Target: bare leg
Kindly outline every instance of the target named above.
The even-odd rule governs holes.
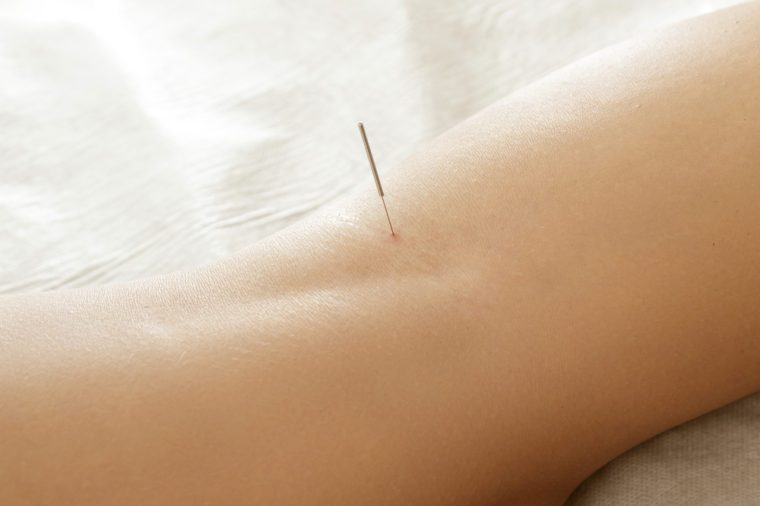
[[[621,45],[567,68],[497,104],[440,138],[401,166],[384,181],[399,237],[387,237],[385,217],[370,185],[358,198],[347,200],[225,262],[192,272],[126,285],[3,299],[0,305],[0,504],[419,504],[560,503],[582,478],[621,452],[660,431],[760,389],[760,198],[760,8],[754,4],[684,23],[661,34]]]

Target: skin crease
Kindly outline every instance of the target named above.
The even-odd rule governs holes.
[[[383,176],[387,204],[399,236],[391,239],[371,181],[362,191],[228,259],[191,272],[86,290],[6,297],[0,303],[0,503],[7,505],[246,504],[559,504],[590,473],[625,450],[662,431],[760,389],[760,198],[760,7],[754,3],[696,19],[593,55],[508,97],[450,131]]]

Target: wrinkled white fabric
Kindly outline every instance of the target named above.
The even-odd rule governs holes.
[[[176,0],[0,0],[0,292],[36,291],[130,279],[194,266],[248,245],[342,195],[370,177],[355,125],[358,120],[366,122],[381,171],[412,151],[414,147],[500,97],[581,56],[635,33],[738,2],[731,0],[642,0],[630,3],[598,0],[392,0],[381,2],[346,0],[286,1],[264,0],[180,1]],[[609,465],[578,492],[572,504],[760,504],[760,398],[755,397],[653,440]]]

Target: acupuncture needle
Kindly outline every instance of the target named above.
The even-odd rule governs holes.
[[[395,236],[395,234],[384,198],[384,193],[376,167],[363,123],[359,121],[358,126],[363,142],[367,156],[377,189],[378,195],[380,196],[387,219],[391,231],[391,235]]]

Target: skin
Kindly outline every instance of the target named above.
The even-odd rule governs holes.
[[[623,451],[660,432],[760,389],[760,198],[760,6],[751,4],[696,19],[593,55],[501,101],[440,137],[384,177],[387,203],[399,235],[389,236],[382,208],[371,186],[232,258],[188,272],[128,284],[0,298],[0,504],[188,504],[560,504],[587,475]]]

